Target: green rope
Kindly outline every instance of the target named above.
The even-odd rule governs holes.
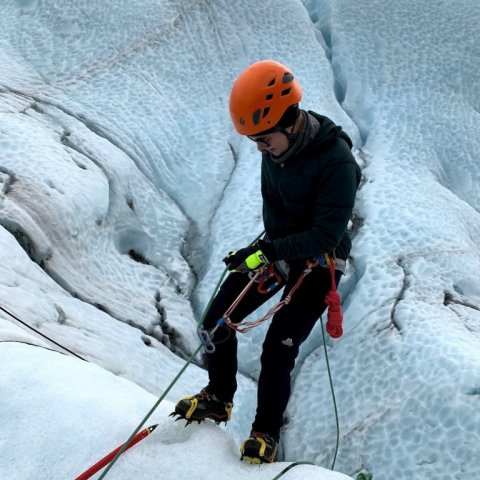
[[[332,394],[336,423],[336,443],[333,462],[332,463],[331,469],[333,472],[335,464],[338,451],[340,431],[338,413],[335,394],[332,377],[326,344],[326,339],[324,330],[324,326],[322,316],[320,319],[322,330],[323,344],[330,386]],[[295,466],[303,464],[316,465],[312,462],[306,461],[295,461],[288,466],[284,469],[276,476],[271,480],[277,480],[282,477],[285,473]],[[371,474],[360,474],[357,478],[357,480],[372,480]]]
[[[373,480],[373,475],[370,473],[361,473],[357,476],[356,480]]]
[[[337,432],[336,445],[334,454],[334,458],[332,464],[331,469],[333,472],[335,464],[338,451],[339,443],[339,431],[340,433],[339,424],[338,413],[333,383],[329,361],[328,354],[326,347],[326,340],[324,330],[324,326],[322,317],[320,317],[322,331],[323,343],[326,361],[327,368],[334,407],[336,422],[336,428]],[[315,465],[315,463],[308,461],[295,461],[285,468],[276,476],[271,480],[277,480],[282,477],[285,473],[294,467],[298,465],[306,464],[307,465]],[[372,480],[371,474],[360,474],[357,478],[357,480]]]
[[[307,465],[316,465],[312,462],[306,461],[295,461],[287,467],[282,470],[279,474],[272,479],[273,480],[277,480],[280,478],[288,471],[292,468],[298,465],[306,464]]]
[[[227,268],[225,268],[217,283],[211,296],[202,314],[200,319],[197,324],[197,328],[198,327],[203,324],[206,315],[214,299],[219,288],[222,283],[224,278],[228,271]]]
[[[333,461],[332,464],[331,469],[333,472],[335,464],[339,446],[339,439],[340,433],[338,412],[335,393],[332,377],[329,360],[326,344],[326,339],[324,329],[323,319],[321,316],[320,318],[322,333],[324,350],[328,374],[330,386],[334,408],[336,424],[336,443]]]

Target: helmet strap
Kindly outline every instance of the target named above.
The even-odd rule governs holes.
[[[294,131],[290,132],[287,131],[284,127],[277,125],[273,130],[281,133],[286,136],[286,137],[288,141],[289,147],[294,144],[298,137],[298,133],[294,133]]]

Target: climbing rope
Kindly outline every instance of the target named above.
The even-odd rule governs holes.
[[[23,321],[15,315],[2,306],[0,306],[0,309],[18,322],[27,328],[33,331],[38,335],[48,340],[48,341],[61,348],[72,355],[84,361],[88,361],[79,355],[60,344],[49,337],[45,335]]]
[[[322,317],[320,317],[323,345],[326,363],[329,381],[333,404],[334,408],[334,412],[336,425],[336,442],[333,459],[331,467],[332,472],[334,469],[339,446],[339,438],[340,434],[339,419],[335,393],[328,354],[326,343],[326,339],[324,330],[324,326]]]
[[[331,275],[331,289],[326,293],[325,302],[328,307],[326,330],[332,338],[338,338],[342,336],[343,332],[342,323],[343,325],[343,313],[341,307],[341,298],[336,288],[335,273],[335,260],[330,259],[328,255],[326,255],[326,259]]]
[[[280,478],[291,469],[296,466],[304,464],[307,465],[316,465],[312,462],[308,461],[297,461],[293,462],[288,466],[282,470],[279,474],[275,476],[272,480],[277,480]]]
[[[370,473],[359,473],[356,479],[357,480],[373,480],[373,475]]]

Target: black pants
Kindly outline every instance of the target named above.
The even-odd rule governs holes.
[[[273,316],[264,341],[261,359],[261,369],[258,384],[257,413],[251,429],[278,437],[283,421],[283,417],[290,395],[291,383],[290,374],[294,367],[301,343],[308,337],[314,325],[326,308],[324,298],[331,286],[331,274],[327,268],[316,267],[306,276],[289,303]],[[207,354],[209,381],[207,391],[226,401],[231,401],[237,388],[236,378],[237,368],[237,341],[235,331],[224,325],[216,331],[213,340],[215,352]],[[208,330],[213,328],[249,281],[248,274],[232,273],[227,278],[219,290],[206,315],[203,326]],[[286,285],[280,285],[267,294],[258,292],[254,283],[230,317],[237,324],[285,286],[282,299],[290,292],[304,269],[302,265],[292,268]],[[336,271],[336,284],[340,282],[341,272]]]

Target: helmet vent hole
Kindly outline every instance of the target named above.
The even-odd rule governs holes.
[[[288,95],[290,93],[291,89],[289,88],[284,90],[281,93],[281,95],[282,97]]]
[[[292,82],[294,79],[293,75],[289,72],[285,72],[282,81],[283,84],[287,83]]]
[[[270,94],[266,95],[266,100],[269,101],[267,100],[272,100],[273,98],[273,94]]]
[[[266,107],[263,111],[263,118],[265,118],[268,114],[270,110],[270,107]]]
[[[269,88],[270,87],[275,85],[275,78],[273,78],[268,84]]]
[[[258,109],[257,110],[253,112],[252,117],[252,121],[254,125],[257,125],[259,123],[261,116],[261,111],[262,110]]]

